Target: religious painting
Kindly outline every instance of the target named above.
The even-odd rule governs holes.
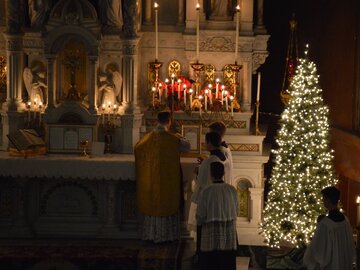
[[[251,183],[246,179],[241,179],[237,184],[236,189],[237,189],[239,209],[237,215],[239,216],[237,217],[249,218],[249,213],[250,199],[249,188],[251,188]]]
[[[201,125],[182,125],[182,134],[190,143],[190,152],[193,153],[201,153]]]

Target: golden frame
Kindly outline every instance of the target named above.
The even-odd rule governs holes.
[[[200,125],[182,125],[181,132],[182,130],[182,135],[188,140],[190,141],[190,153],[202,154],[201,153],[201,142],[202,130],[202,126]]]

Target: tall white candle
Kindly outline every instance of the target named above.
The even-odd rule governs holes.
[[[231,106],[230,104],[231,108],[231,116],[235,115],[234,114],[234,106],[233,99],[234,101],[234,96],[230,96],[230,100]]]
[[[239,30],[239,23],[240,9],[240,5],[237,5],[236,8],[236,28],[235,45],[235,62],[237,62],[238,54],[238,46]]]
[[[178,96],[178,101],[180,101],[180,91],[182,90],[181,85],[181,79],[178,79],[177,83],[178,81],[178,87],[177,91],[178,89],[177,93],[178,91],[177,98]]]
[[[167,100],[168,94],[168,87],[169,79],[166,78],[165,81],[165,102]]]
[[[207,110],[207,102],[208,94],[209,90],[207,89],[206,88],[205,93],[204,108],[206,112]]]
[[[198,98],[199,100],[199,114],[201,117],[202,113],[202,103],[201,102],[203,98],[202,94],[201,96],[200,94]]]
[[[158,59],[158,6],[159,6],[155,1],[154,5],[155,15],[155,61],[159,60]]]
[[[209,97],[209,104],[212,105],[212,84],[210,84],[208,85],[209,89],[208,93]]]
[[[193,89],[189,89],[189,93],[190,105],[190,110],[192,110],[192,99]]]
[[[186,106],[186,100],[187,98],[186,93],[186,89],[187,87],[185,83],[183,86],[184,91],[183,92],[184,105]]]
[[[216,87],[215,98],[218,99],[219,85],[220,80],[218,77],[216,80]]]
[[[108,105],[108,115],[107,120],[110,121],[110,115],[111,107],[111,103],[109,100]]]
[[[200,19],[200,5],[198,2],[196,5],[196,62],[199,62],[199,32],[200,26],[199,28],[200,21],[199,23]]]
[[[155,96],[156,88],[154,87],[152,87],[152,106],[155,107]]]
[[[257,88],[257,94],[256,101],[259,102],[260,97],[260,93],[261,77],[261,72],[258,72]]]
[[[357,210],[357,214],[356,225],[357,227],[360,226],[360,196],[357,196],[356,200]]]

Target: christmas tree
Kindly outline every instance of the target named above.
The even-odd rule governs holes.
[[[280,241],[289,242],[297,246],[308,242],[312,236],[316,226],[316,220],[319,215],[326,213],[322,203],[322,196],[320,191],[327,186],[336,184],[337,180],[334,177],[332,151],[329,147],[329,136],[328,109],[324,104],[319,86],[316,65],[307,58],[307,48],[304,59],[300,59],[297,69],[290,86],[291,99],[282,114],[280,122],[281,126],[276,139],[279,148],[272,151],[275,157],[275,162],[270,180],[270,190],[267,203],[264,212],[264,222],[260,225],[269,247],[280,247]]]

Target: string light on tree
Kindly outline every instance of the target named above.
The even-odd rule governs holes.
[[[298,246],[309,242],[314,232],[318,215],[325,213],[320,192],[325,187],[336,184],[337,181],[334,176],[332,151],[329,147],[329,136],[328,109],[324,104],[319,86],[316,65],[307,58],[308,50],[307,46],[304,59],[300,59],[297,69],[290,86],[291,99],[282,114],[280,122],[281,127],[277,135],[278,148],[272,151],[275,157],[275,162],[270,180],[270,190],[264,212],[264,220],[261,225],[261,229],[269,246],[274,247],[279,247],[281,241],[286,241]]]

